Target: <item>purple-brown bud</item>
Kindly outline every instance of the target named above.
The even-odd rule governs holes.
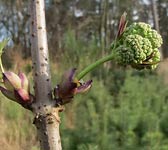
[[[73,96],[79,93],[83,93],[87,91],[91,88],[92,80],[90,80],[85,83],[81,83],[79,80],[75,79],[75,73],[76,69],[74,68],[66,72],[65,73],[62,78],[62,82],[56,87],[54,91],[55,91],[54,94],[56,98],[57,99],[61,100],[61,103],[64,104],[70,102],[72,100]]]

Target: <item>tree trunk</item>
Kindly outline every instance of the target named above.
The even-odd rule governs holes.
[[[159,28],[159,20],[158,16],[157,5],[155,1],[156,0],[151,0],[152,10],[153,20],[154,24],[154,28],[159,32],[160,31]]]
[[[160,33],[159,22],[158,12],[157,8],[157,4],[155,0],[151,0],[152,12],[153,17],[154,27],[158,32],[159,33]],[[160,49],[161,57],[163,57],[163,51],[161,47]]]
[[[34,84],[35,92],[35,100],[32,106],[33,107],[33,111],[35,114],[35,118],[34,123],[37,129],[37,132],[40,143],[41,150],[61,150],[61,143],[59,131],[59,123],[60,123],[58,114],[60,108],[56,107],[55,106],[55,102],[52,98],[51,90],[51,82],[49,62],[48,52],[47,37],[46,31],[45,14],[45,9],[44,0],[31,0],[30,8],[31,20],[31,48],[32,60],[34,72],[34,80],[35,86]]]

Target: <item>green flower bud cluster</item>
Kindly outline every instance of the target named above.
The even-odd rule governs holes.
[[[157,65],[160,60],[160,54],[158,49],[161,45],[162,43],[162,39],[160,35],[156,31],[151,28],[151,26],[145,23],[140,22],[138,23],[134,23],[125,29],[125,30],[121,36],[117,39],[116,44],[115,52],[117,52],[117,60],[119,64],[126,65],[130,65],[135,68],[140,69],[145,69],[143,68],[152,69],[156,68]]]

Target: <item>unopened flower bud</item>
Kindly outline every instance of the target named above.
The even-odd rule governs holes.
[[[116,53],[116,60],[119,64],[124,65],[130,65],[135,68],[138,69],[142,69],[146,68],[147,69],[151,69],[156,68],[156,67],[160,60],[160,54],[159,50],[158,50],[162,43],[162,39],[160,35],[160,34],[157,33],[157,31],[153,30],[150,25],[141,22],[139,23],[134,23],[125,29],[125,30],[118,41],[116,41],[116,47],[113,52]]]

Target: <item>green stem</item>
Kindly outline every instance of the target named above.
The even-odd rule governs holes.
[[[4,71],[1,59],[0,60],[0,68],[2,73],[4,73]]]
[[[88,73],[94,69],[98,66],[104,63],[105,62],[115,59],[113,58],[115,57],[113,53],[112,54],[104,57],[98,60],[92,64],[87,67],[77,75],[77,79],[80,80],[81,79]]]

